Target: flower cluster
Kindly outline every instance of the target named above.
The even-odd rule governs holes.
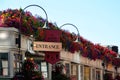
[[[25,60],[22,66],[22,70],[25,71],[34,71],[35,64],[33,60],[29,59],[28,59],[26,60]]]
[[[42,28],[44,25],[46,21],[46,20],[41,17],[36,16],[38,17],[32,15],[31,13],[27,11],[25,13],[21,8],[20,10],[14,9],[16,10],[9,9],[7,10],[5,10],[0,13],[0,22],[2,22],[2,24],[0,24],[1,27],[14,27],[21,30],[21,33],[25,35],[34,35],[35,40],[42,41],[44,41],[45,33],[43,28]],[[62,45],[65,50],[67,50],[72,53],[75,53],[76,51],[81,53],[81,55],[90,59],[93,60],[99,59],[104,60],[109,63],[111,63],[116,60],[113,59],[117,56],[117,53],[111,50],[110,50],[107,48],[97,44],[93,44],[93,43],[87,40],[80,36],[74,35],[76,34],[71,34],[70,32],[61,30],[62,33],[61,37],[60,38],[61,43],[62,41]],[[47,21],[48,23],[49,29],[58,29],[60,30],[59,28],[52,23],[51,23]],[[75,42],[75,41],[78,36],[80,40],[80,42]],[[119,65],[120,67],[120,64],[116,64]]]
[[[84,37],[74,35],[68,32],[64,32],[63,30],[61,38],[61,42],[63,43],[63,48],[64,48],[72,53],[75,53],[75,51],[79,52],[80,50],[81,55],[90,59],[93,60],[99,59],[104,60],[109,63],[111,63],[113,59],[117,56],[117,53],[111,50],[110,50],[106,47],[104,47],[98,44],[94,44],[91,42],[83,38]],[[75,40],[78,36],[79,37],[81,41],[79,42],[75,42]]]
[[[112,64],[117,67],[120,67],[120,58],[115,58],[112,60]]]
[[[27,59],[27,61],[26,59],[22,65],[22,71],[15,74],[15,75],[12,80],[44,80],[43,75],[42,77],[42,73],[39,72],[34,70],[35,66],[35,64],[34,60],[30,59]]]

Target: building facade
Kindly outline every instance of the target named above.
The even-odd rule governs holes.
[[[102,74],[107,73],[111,74],[112,77],[114,77],[118,74],[120,74],[120,69],[118,68],[116,73],[115,67],[111,64],[107,64],[104,68],[103,61],[99,59],[94,60],[88,59],[90,58],[84,57],[82,56],[80,51],[78,52],[72,53],[63,49],[62,50],[60,53],[60,61],[53,65],[49,64],[51,63],[46,62],[44,58],[45,56],[44,52],[41,52],[35,51],[32,49],[32,45],[34,41],[34,38],[30,36],[21,35],[21,47],[19,50],[18,45],[18,30],[15,28],[8,28],[1,27],[0,30],[0,79],[9,79],[11,78],[16,74],[14,73],[19,72],[23,61],[27,58],[32,58],[38,65],[38,70],[42,72],[46,80],[52,80],[52,70],[54,69],[54,65],[58,64],[58,63],[62,64],[64,68],[63,69],[63,73],[67,75],[67,76],[71,78],[71,80],[103,80],[104,75]]]

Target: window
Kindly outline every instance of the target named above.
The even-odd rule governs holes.
[[[75,64],[71,64],[71,74],[73,75],[77,75],[78,71],[77,65]]]
[[[96,80],[100,80],[100,70],[96,70]]]
[[[84,80],[90,80],[91,79],[90,74],[90,67],[86,66],[84,68]]]
[[[0,75],[3,76],[7,76],[8,74],[8,53],[0,53]]]
[[[81,80],[83,80],[83,66],[81,64],[80,71]]]
[[[78,75],[78,69],[77,64],[72,63],[71,66],[71,79],[74,80],[79,80],[77,79]]]
[[[20,69],[22,65],[21,61],[22,63],[22,55],[20,54],[14,54],[14,68],[15,72],[19,72]]]
[[[65,63],[66,70],[66,74],[69,78],[70,74],[70,67],[69,63]]]
[[[46,78],[48,77],[47,70],[47,63],[45,62],[41,62],[41,71],[45,79]]]
[[[34,70],[41,72],[44,78],[48,78],[48,63],[46,61],[36,60],[35,61],[36,65],[36,69]]]
[[[73,76],[74,72],[74,65],[71,64],[71,73]]]
[[[95,69],[94,68],[90,69],[92,70],[92,80],[97,80],[95,77]]]

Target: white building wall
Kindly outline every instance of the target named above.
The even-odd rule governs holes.
[[[13,65],[14,63],[13,58],[14,60],[13,56],[14,57],[13,53],[15,53],[13,51],[11,52],[12,49],[17,49],[16,40],[15,42],[18,32],[18,30],[14,28],[10,28],[6,27],[8,28],[2,28],[1,26],[0,31],[0,53],[8,53],[8,65],[5,66],[8,66],[8,77],[13,77],[14,73],[14,67],[13,69],[14,65]]]
[[[0,48],[16,48],[15,40],[17,32],[18,32],[17,29],[13,28],[0,28]]]
[[[62,50],[60,53],[60,58],[64,60],[71,61],[71,62],[80,63],[80,57],[78,52],[73,53],[67,52],[69,51]]]

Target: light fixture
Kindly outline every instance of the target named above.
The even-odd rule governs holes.
[[[8,38],[9,34],[9,33],[5,31],[1,31],[0,34],[0,39],[2,39],[3,40]]]
[[[34,4],[30,5],[29,5],[24,8],[23,11],[29,7],[34,6],[38,7],[44,11],[46,17],[45,22],[43,28],[48,28],[48,16],[46,11],[45,10],[45,9],[38,5]],[[22,15],[21,16],[22,12],[21,11],[20,18],[21,19]],[[20,20],[20,21],[21,21],[21,20]]]

